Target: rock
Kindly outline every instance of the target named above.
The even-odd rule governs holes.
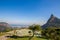
[[[43,29],[50,27],[53,27],[60,28],[60,19],[56,17],[52,14],[47,22],[47,23],[42,26]]]

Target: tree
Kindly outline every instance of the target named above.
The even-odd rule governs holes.
[[[42,31],[42,35],[49,40],[49,39],[54,40],[60,40],[60,28],[57,28],[53,27],[55,28],[52,27],[50,28],[48,28]]]
[[[31,36],[29,40],[32,38],[33,36],[34,38],[34,31],[37,31],[35,30],[40,31],[41,29],[40,25],[31,25],[30,27],[29,25],[29,30],[30,28],[33,32],[33,33],[32,37]]]

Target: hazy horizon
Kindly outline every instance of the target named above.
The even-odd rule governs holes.
[[[52,14],[59,18],[60,18],[60,0],[3,0],[5,1],[0,0],[0,22],[8,22],[10,24],[37,24],[44,25],[42,24],[46,23],[50,16]]]

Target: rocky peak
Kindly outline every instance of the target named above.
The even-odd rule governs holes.
[[[59,27],[60,25],[60,19],[56,17],[55,17],[52,13],[50,17],[47,22],[47,23],[42,26],[44,28],[52,26],[55,27]]]
[[[60,20],[52,14],[51,15],[48,21],[46,22],[48,23],[57,22],[55,21]]]

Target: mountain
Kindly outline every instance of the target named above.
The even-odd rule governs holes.
[[[46,24],[45,23],[42,27],[44,30],[44,28],[53,27],[59,28],[60,26],[60,19],[56,17],[52,14]]]
[[[10,26],[8,23],[4,22],[0,22],[0,32],[2,32],[11,27]]]

